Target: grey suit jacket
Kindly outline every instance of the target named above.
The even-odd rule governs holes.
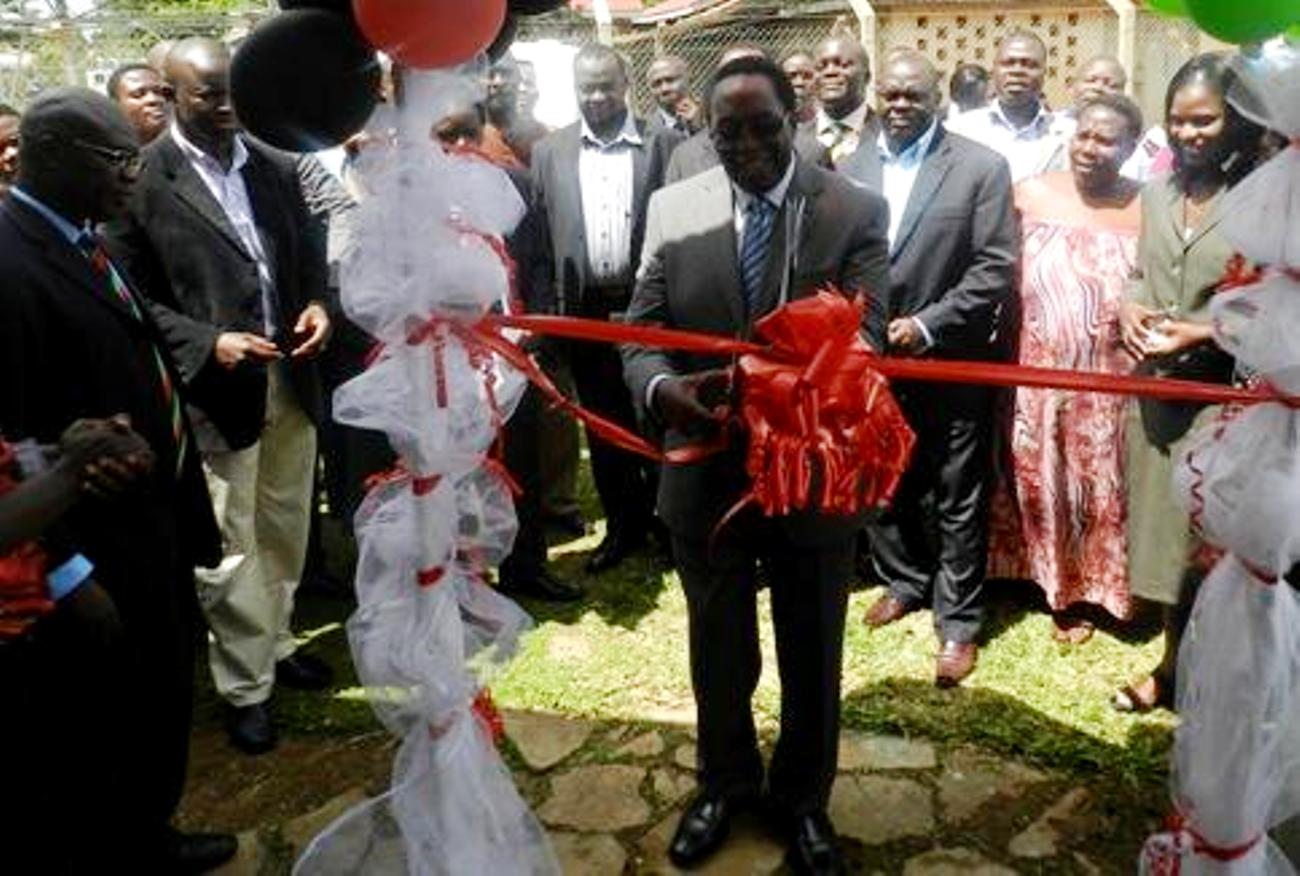
[[[732,184],[722,168],[717,167],[654,193],[650,202],[644,255],[626,321],[735,337],[749,337],[753,321],[747,317],[739,273]],[[837,175],[797,159],[796,171],[775,225],[761,311],[766,312],[779,305],[783,291],[788,299],[803,297],[828,284],[868,295],[868,314],[880,315],[882,294],[888,286],[887,243],[888,209],[882,198]],[[742,446],[693,464],[663,466],[658,499],[660,516],[670,529],[691,538],[707,538],[715,523],[746,489]],[[623,350],[625,376],[635,402],[643,405],[650,382],[658,375],[682,375],[730,364],[716,357],[629,346]],[[842,537],[844,528],[859,525],[861,521],[802,514],[787,518],[792,537],[809,544]],[[699,438],[668,429],[663,440],[667,448],[679,447]],[[884,323],[872,319],[869,334],[878,342]]]
[[[581,150],[581,123],[575,123],[543,138],[533,146],[531,171],[533,204],[539,220],[544,223],[542,233],[549,259],[548,281],[554,289],[554,302],[560,312],[580,313],[584,295],[593,283],[588,261],[579,172],[579,158]],[[645,226],[645,213],[650,193],[660,186],[669,155],[678,141],[675,134],[652,135],[643,120],[635,121],[643,141],[641,147],[633,150],[634,182],[630,263],[634,266],[639,262]]]
[[[826,153],[825,165],[876,191],[880,191],[881,185],[880,166],[877,145],[880,129],[879,117],[873,112],[868,114],[859,138],[858,150],[841,160],[838,165],[831,161],[829,153],[817,138],[817,117],[799,126],[796,136],[805,142],[812,141]]]
[[[1020,238],[1015,218],[1010,173],[1006,161],[994,151],[944,129],[941,123],[919,170],[890,253],[891,283],[888,304],[888,317],[914,316],[922,321],[935,340],[928,355],[940,358],[1006,359],[1013,347],[1018,311],[1014,285]]]
[[[719,160],[709,132],[706,128],[677,145],[669,160],[663,182],[667,185],[682,181],[719,165]],[[829,152],[817,139],[815,134],[801,126],[795,133],[794,148],[798,156],[805,161],[828,169],[832,168]]]

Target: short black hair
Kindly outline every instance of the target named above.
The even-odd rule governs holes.
[[[728,62],[717,69],[710,78],[706,88],[706,106],[711,108],[714,94],[720,83],[729,78],[741,75],[757,75],[766,77],[770,80],[778,98],[787,114],[795,113],[797,100],[792,83],[782,69],[768,57],[745,56]]]
[[[10,105],[4,103],[0,103],[0,117],[21,117],[21,113],[16,109]]]
[[[1134,101],[1125,95],[1117,94],[1100,94],[1086,101],[1077,111],[1077,118],[1081,118],[1089,110],[1095,107],[1101,107],[1111,110],[1123,118],[1127,129],[1135,143],[1144,135],[1144,123],[1142,111]]]
[[[968,91],[976,89],[986,89],[990,78],[989,71],[981,65],[974,63],[962,63],[955,68],[949,80],[949,96],[955,99],[959,95],[965,95]]]
[[[1013,42],[1026,42],[1034,44],[1039,48],[1045,60],[1049,57],[1045,41],[1036,33],[1030,30],[1022,29],[1016,29],[1002,37],[997,43],[995,55],[999,55],[1005,46]]]
[[[597,43],[593,43],[582,46],[574,57],[575,68],[581,61],[599,61],[614,60],[618,66],[625,79],[629,79],[629,69],[625,58],[617,51],[607,46]]]
[[[118,100],[117,92],[121,82],[126,74],[137,71],[146,71],[157,74],[157,70],[146,62],[130,62],[119,66],[112,71],[106,82],[105,88],[107,96],[114,101]]]

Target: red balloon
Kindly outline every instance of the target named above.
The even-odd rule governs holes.
[[[428,69],[452,66],[469,61],[491,44],[503,26],[506,12],[506,0],[352,0],[356,20],[362,32],[374,47],[385,52],[402,64],[415,68]]]

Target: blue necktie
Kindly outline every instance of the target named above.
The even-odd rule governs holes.
[[[762,288],[772,235],[776,208],[763,197],[752,197],[746,209],[743,239],[739,256],[741,276],[747,308],[751,318],[758,317],[761,304]]]

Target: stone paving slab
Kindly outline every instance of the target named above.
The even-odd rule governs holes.
[[[638,790],[646,774],[645,768],[628,765],[595,765],[580,767],[555,776],[551,779],[552,795],[538,810],[539,817],[549,826],[573,828],[585,832],[613,832],[645,824],[651,816],[651,809]]]

